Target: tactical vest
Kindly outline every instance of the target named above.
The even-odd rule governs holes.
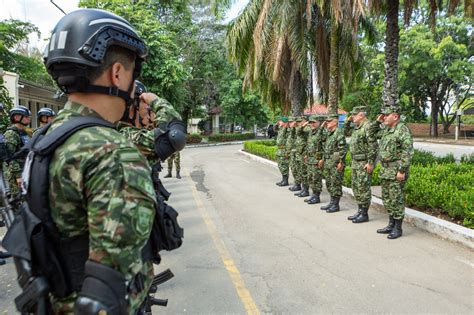
[[[82,285],[84,277],[84,267],[89,255],[89,233],[69,238],[62,238],[51,216],[49,205],[49,166],[55,150],[76,132],[87,127],[98,126],[109,128],[115,128],[115,126],[99,118],[93,117],[78,117],[67,122],[47,134],[50,124],[46,126],[37,133],[27,147],[29,151],[25,165],[23,179],[26,184],[24,188],[27,192],[26,200],[19,215],[5,237],[3,244],[15,257],[20,257],[31,261],[34,273],[46,277],[52,294],[58,298],[66,297],[75,291],[79,291]],[[151,235],[147,245],[143,248],[142,257],[144,261],[152,261],[157,264],[160,260],[159,250],[172,250],[181,246],[183,233],[177,222],[178,213],[164,202],[161,196],[157,207]]]

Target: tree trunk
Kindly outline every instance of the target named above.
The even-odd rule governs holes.
[[[399,43],[399,29],[398,22],[399,0],[391,0],[387,2],[387,23],[385,45],[385,73],[383,95],[383,103],[385,107],[393,106],[397,106],[399,101],[398,92],[398,65]]]
[[[305,85],[299,70],[294,69],[292,74],[292,78],[290,80],[290,99],[292,110],[292,114],[295,116],[301,116],[303,113],[303,109],[306,104]]]
[[[436,91],[432,91],[431,100],[431,130],[430,135],[434,137],[438,137],[438,122],[439,110],[438,101],[436,93]]]
[[[339,38],[338,25],[333,20],[332,22],[330,38],[330,73],[329,86],[328,109],[328,113],[333,114],[337,114],[338,104],[339,76]]]

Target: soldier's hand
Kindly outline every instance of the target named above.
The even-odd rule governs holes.
[[[406,177],[405,173],[400,173],[402,172],[398,171],[396,177],[397,181],[401,182],[405,180],[405,175]]]
[[[351,114],[347,119],[348,122],[352,122],[353,121],[353,117]]]
[[[308,162],[308,158],[306,155],[304,158],[304,162],[307,163]]]
[[[383,122],[384,121],[384,117],[385,115],[384,114],[380,114],[377,118],[378,123],[379,122]]]
[[[22,184],[22,178],[16,178],[16,182],[18,187],[21,188]]]
[[[323,168],[324,164],[324,160],[320,160],[318,163],[318,167],[321,168]]]
[[[321,128],[325,127],[327,123],[327,121],[325,121],[321,124]]]
[[[155,94],[150,92],[145,92],[147,93],[142,93],[140,96],[140,100],[141,100],[147,104],[150,105],[154,100],[158,98],[159,97]]]
[[[364,166],[364,168],[368,174],[372,174],[373,170],[374,170],[374,166],[372,164],[368,163]]]
[[[344,164],[341,162],[339,162],[336,169],[338,170],[336,171],[342,172],[344,167]]]

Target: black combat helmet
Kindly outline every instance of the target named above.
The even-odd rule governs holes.
[[[43,116],[48,117],[52,117],[56,116],[56,114],[52,109],[45,107],[39,110],[37,114],[38,118],[42,117]]]
[[[115,87],[108,87],[91,85],[87,78],[90,69],[101,66],[109,48],[113,46],[119,46],[136,54],[134,80],[139,76],[142,63],[147,54],[147,49],[145,44],[128,21],[107,11],[95,9],[80,9],[65,16],[58,22],[52,33],[50,41],[45,50],[44,61],[46,68],[63,92],[67,93],[76,92],[91,92],[117,96],[123,98],[126,102],[130,101],[130,92],[120,90]]]
[[[31,111],[26,107],[21,105],[19,106],[13,107],[9,112],[10,119],[11,117],[12,119],[14,115],[19,115],[29,117],[31,116]]]

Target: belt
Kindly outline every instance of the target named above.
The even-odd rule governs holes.
[[[394,161],[390,162],[381,162],[381,165],[384,167],[386,167],[399,166],[400,162],[401,161]]]

